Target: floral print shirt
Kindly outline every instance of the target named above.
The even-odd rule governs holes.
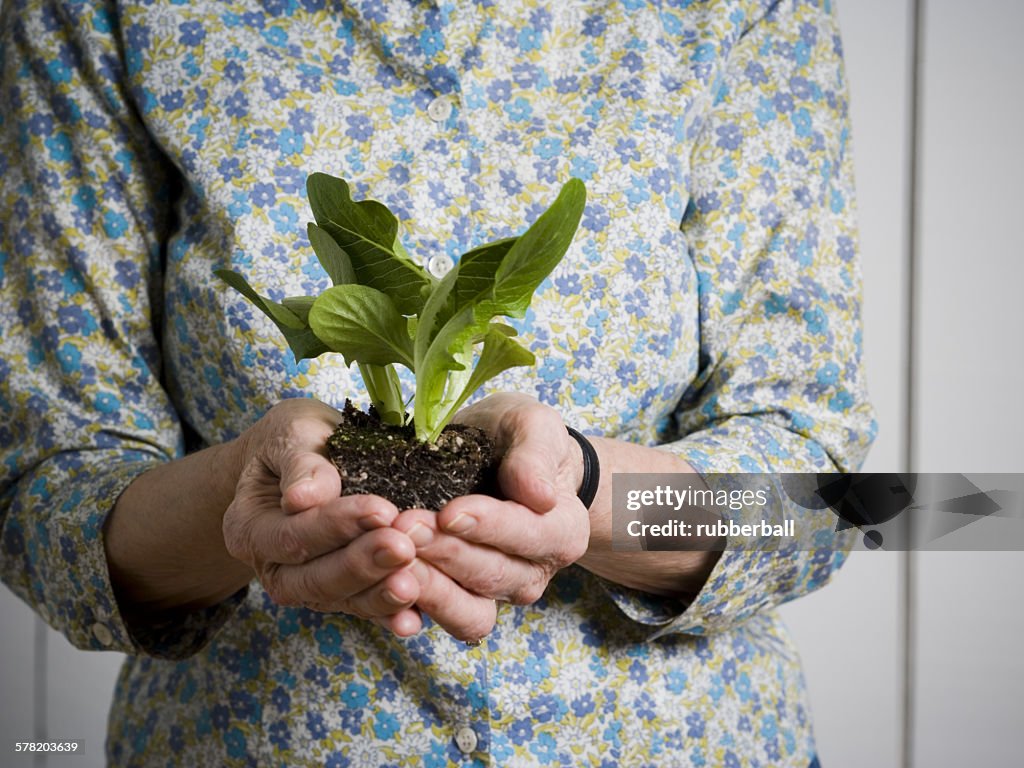
[[[154,464],[235,436],[281,397],[315,396],[335,405],[362,392],[357,373],[335,358],[297,363],[270,322],[211,275],[215,268],[235,268],[271,297],[315,294],[329,285],[305,238],[305,176],[316,169],[343,176],[399,213],[406,248],[436,275],[472,246],[523,230],[571,175],[587,182],[589,200],[575,244],[516,326],[540,365],[506,372],[487,388],[529,392],[585,431],[673,450],[700,471],[848,471],[858,468],[875,430],[864,387],[848,111],[840,42],[830,1],[780,0],[337,0],[6,0],[2,22],[0,104],[0,565],[4,581],[77,646],[128,653],[114,699],[108,748],[111,765],[250,766],[549,765],[628,766],[808,766],[815,753],[799,658],[772,607],[823,585],[843,559],[842,547],[772,552],[726,550],[701,592],[687,606],[621,588],[574,566],[561,572],[535,605],[502,608],[496,630],[479,649],[458,644],[434,625],[403,641],[359,619],[276,606],[258,585],[175,626],[128,630],[112,594],[102,543],[103,522],[123,488]]]

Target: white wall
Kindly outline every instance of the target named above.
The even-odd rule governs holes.
[[[1021,237],[1024,170],[1022,87],[1024,53],[1019,36],[1024,17],[1024,4],[1010,0],[932,0],[927,6],[922,107],[920,198],[921,258],[915,360],[919,381],[913,439],[918,469],[934,471],[1024,472],[1024,406],[1024,302],[1020,294],[1024,279],[1024,249]],[[917,765],[1021,765],[1024,742],[1024,662],[1020,639],[1024,634],[1024,609],[1019,590],[1024,581],[1024,553],[926,553],[913,556],[915,636],[912,674],[914,754]]]
[[[865,287],[865,346],[872,393],[882,429],[865,471],[902,471],[909,442],[914,471],[1023,471],[1024,455],[1016,438],[1024,432],[1024,365],[1021,360],[1024,303],[1015,294],[1024,279],[1019,231],[1024,155],[1017,142],[1022,120],[1018,74],[1024,72],[1024,51],[1014,36],[1024,25],[1024,5],[1013,0],[920,0],[925,9],[922,44],[916,209],[918,222],[915,334],[908,340],[908,128],[913,84],[910,78],[912,0],[846,0],[839,6],[851,89]],[[967,765],[1018,765],[1024,715],[1018,692],[1024,687],[1024,666],[1017,639],[1024,634],[1024,616],[1014,586],[1024,581],[1024,556],[1020,553],[856,553],[828,588],[784,608],[804,655],[823,764],[827,768],[939,768]],[[119,659],[116,654],[83,654],[46,629],[7,591],[0,588],[0,743],[4,765],[34,765],[30,759],[16,762],[7,745],[25,738],[84,738],[87,755],[73,759],[77,767],[101,766],[106,713]],[[913,430],[907,432],[907,362],[913,349]]]
[[[9,745],[16,740],[29,740],[37,737],[35,711],[36,702],[35,689],[35,637],[37,620],[33,612],[4,587],[0,587],[0,672],[0,747],[5,753],[10,751]],[[31,761],[25,760],[19,764],[30,765]]]

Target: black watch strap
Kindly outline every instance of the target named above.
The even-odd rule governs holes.
[[[583,477],[576,495],[588,510],[597,495],[600,479],[600,462],[596,451],[590,441],[583,435],[574,429],[567,426],[567,431],[572,438],[576,440],[582,450],[583,462]]]

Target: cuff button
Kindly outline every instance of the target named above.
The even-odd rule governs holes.
[[[91,631],[96,640],[104,647],[108,647],[112,645],[114,641],[113,635],[110,629],[104,624],[100,623],[96,623],[91,626]]]

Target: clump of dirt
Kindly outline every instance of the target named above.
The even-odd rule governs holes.
[[[451,424],[443,430],[436,443],[430,444],[417,440],[412,424],[400,427],[384,424],[371,406],[369,413],[358,410],[347,399],[340,422],[327,441],[328,454],[342,477],[342,495],[361,494],[376,494],[388,499],[401,510],[411,508],[439,510],[450,500],[473,492],[496,495],[498,458],[495,454],[493,442],[483,430],[467,425]]]

